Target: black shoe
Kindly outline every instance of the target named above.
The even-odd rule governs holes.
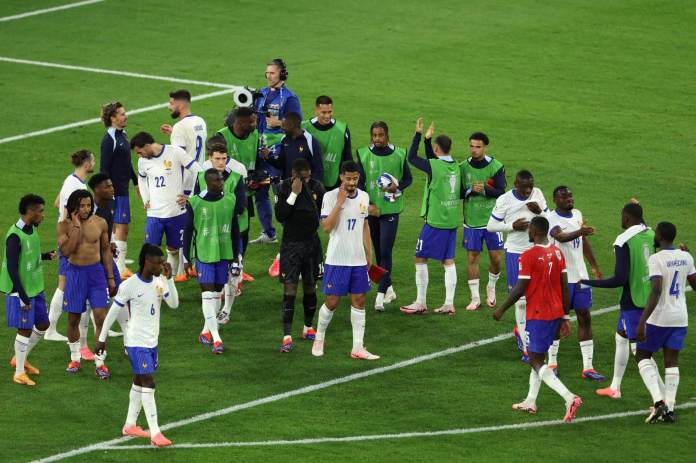
[[[665,423],[671,424],[676,422],[676,417],[674,413],[674,411],[669,411],[662,417],[662,421]]]
[[[655,404],[650,410],[650,415],[645,419],[645,423],[654,424],[662,420],[664,416],[668,414],[669,412],[668,408],[664,402],[665,401],[660,401],[655,403]]]

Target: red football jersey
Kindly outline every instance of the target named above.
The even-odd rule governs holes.
[[[545,246],[541,245],[536,245],[523,253],[519,259],[519,279],[530,279],[525,295],[527,300],[526,315],[526,320],[552,320],[564,316],[561,274],[566,272],[566,263],[563,254],[556,246],[550,244]]]

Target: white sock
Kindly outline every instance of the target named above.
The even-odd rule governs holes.
[[[80,353],[80,342],[78,341],[76,342],[68,342],[69,349],[70,351],[70,355],[71,361],[75,361],[80,362],[81,358]]]
[[[653,363],[650,359],[643,359],[638,364],[639,372],[642,379],[651,396],[654,404],[665,399],[660,388],[657,378],[659,376],[659,372]]]
[[[593,370],[593,340],[588,340],[579,342],[583,363],[583,370]]]
[[[676,395],[680,379],[679,367],[671,367],[669,368],[665,368],[665,401],[670,411],[673,411],[675,406],[676,400]]]
[[[142,406],[142,390],[141,386],[138,386],[132,383],[132,387],[130,391],[129,398],[130,398],[127,417],[126,420],[126,426],[135,426]]]
[[[527,352],[526,339],[526,300],[522,299],[515,303],[515,314],[516,322],[520,337],[522,342],[523,348],[523,352]]]
[[[102,354],[94,354],[95,367],[100,367],[104,365],[105,360],[107,356],[107,353],[105,349]]]
[[[80,339],[79,337],[80,348],[87,347],[87,336],[89,327],[90,319],[90,314],[91,310],[89,308],[82,313],[81,318],[79,324],[79,329]]]
[[[417,292],[417,297],[416,302],[425,305],[426,303],[426,298],[428,282],[428,268],[427,263],[418,263],[414,265],[416,268],[415,272],[415,276]]]
[[[116,260],[118,272],[122,272],[125,270],[126,266],[125,262],[127,253],[127,241],[114,240],[117,250],[117,258]]]
[[[220,293],[212,291],[204,291],[202,294],[202,309],[205,322],[204,323],[205,331],[210,332],[213,338],[213,342],[222,342],[218,330],[217,311],[220,301]]]
[[[488,275],[488,280],[487,287],[490,288],[495,288],[500,275],[501,274],[494,274],[489,272]]]
[[[50,304],[49,315],[49,322],[50,324],[49,331],[53,330],[54,331],[56,330],[56,326],[62,312],[63,299],[64,295],[64,291],[58,288],[56,288],[51,300]]]
[[[363,345],[365,326],[365,311],[356,308],[351,306],[351,313],[350,317],[351,321],[353,337],[353,351],[358,351],[363,349]]]
[[[383,307],[384,303],[385,293],[379,292],[377,292],[375,303],[375,306],[378,307]]]
[[[179,252],[178,250],[172,251],[168,249],[167,250],[167,263],[169,263],[171,267],[173,272],[177,275],[179,275],[178,271],[179,265]]]
[[[317,331],[315,337],[315,339],[322,341],[325,339],[325,334],[333,316],[333,312],[327,308],[325,304],[323,304],[319,311],[317,327]]]
[[[541,380],[538,375],[536,371],[532,368],[531,369],[529,380],[529,389],[528,394],[525,400],[528,404],[535,404],[541,384]]]
[[[658,377],[658,383],[663,396],[665,396],[665,390],[666,388],[661,376],[658,374],[657,379]],[[653,356],[652,358],[650,359],[654,366],[656,370],[659,373],[659,368]]]
[[[554,340],[552,344],[549,348],[548,355],[548,365],[557,365],[557,356],[559,348],[560,342],[560,340]]]
[[[15,353],[16,365],[15,374],[20,374],[25,373],[25,362],[27,355],[27,351],[30,338],[17,334],[15,340],[14,349],[15,347]]]
[[[28,358],[30,353],[36,345],[44,336],[45,332],[37,329],[38,328],[34,327],[31,334],[29,338],[26,354]]]
[[[637,343],[635,342],[630,342],[630,351],[633,356],[637,355],[636,354],[637,347]]]
[[[154,395],[155,389],[151,388],[141,387],[141,396],[142,406],[145,412],[149,430],[152,437],[160,433],[160,430],[158,424],[156,403]]]
[[[567,389],[567,388],[546,364],[545,364],[539,369],[538,374],[543,382],[557,393],[564,399],[567,404],[573,401],[576,396]]]
[[[457,280],[456,266],[454,263],[444,267],[444,278],[446,293],[444,305],[453,305],[454,297],[456,288]]]
[[[228,282],[224,287],[223,290],[225,298],[224,305],[222,310],[230,314],[233,303],[234,303],[237,285],[237,278],[230,278]]]
[[[472,300],[480,300],[479,284],[480,280],[478,278],[476,279],[472,279],[468,280],[468,284],[470,291]]]
[[[185,260],[182,255],[181,258],[178,259],[178,262],[176,274],[179,275],[183,275],[185,274],[185,270],[184,263],[185,265]],[[179,254],[179,251],[177,251],[177,254]]]
[[[616,345],[615,352],[614,369],[612,382],[610,388],[614,390],[620,390],[622,380],[629,358],[629,340],[616,333],[615,336],[615,341]]]

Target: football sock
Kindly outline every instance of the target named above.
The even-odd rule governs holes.
[[[175,275],[179,275],[178,271],[179,265],[179,251],[177,250],[172,251],[172,250],[167,249],[167,263],[169,263],[172,269],[172,271]]]
[[[233,304],[236,296],[236,292],[237,278],[231,278],[228,282],[223,288],[224,294],[224,305],[222,310],[227,313],[230,313]]]
[[[628,361],[630,353],[629,350],[629,340],[616,333],[615,336],[615,342],[616,346],[615,351],[614,369],[612,382],[610,388],[614,390],[620,390],[622,380]]]
[[[315,292],[309,293],[305,292],[303,295],[304,321],[304,326],[310,328],[312,327],[314,315],[316,314],[317,297]]]
[[[638,363],[639,373],[645,385],[652,397],[653,403],[656,403],[663,400],[664,398],[657,379],[659,373],[654,364],[648,359],[643,359]]]
[[[121,272],[125,271],[126,266],[125,262],[127,253],[127,241],[114,240],[117,250],[117,257],[116,262],[118,271]]]
[[[15,345],[14,343],[16,365],[15,370],[15,374],[21,374],[25,372],[25,362],[27,355],[27,351],[30,338],[19,334],[17,334],[15,340]]]
[[[73,361],[80,362],[81,358],[80,353],[80,344],[79,340],[75,342],[68,342],[68,344],[70,351],[70,355],[71,361]]]
[[[291,336],[293,317],[294,319],[294,310],[296,295],[291,295],[285,294],[283,297],[282,312],[283,330],[285,336]]]
[[[446,293],[444,305],[453,305],[457,281],[456,265],[454,263],[450,265],[444,266],[444,278]]]
[[[379,292],[378,291],[376,297],[375,302],[375,306],[378,307],[383,307],[384,305],[384,301],[385,293]]]
[[[528,394],[525,400],[526,403],[535,404],[539,391],[541,383],[541,380],[537,372],[532,368],[531,369],[529,380],[529,389]]]
[[[554,340],[549,349],[548,354],[548,365],[557,365],[557,356],[559,348],[560,342],[560,340]]]
[[[494,274],[489,272],[488,275],[488,279],[487,288],[495,288],[500,275],[501,274]]]
[[[637,355],[636,354],[637,347],[637,343],[634,341],[632,342],[630,342],[630,351],[633,356]]]
[[[50,304],[49,315],[49,319],[50,325],[49,330],[56,330],[56,326],[62,312],[63,299],[64,295],[64,291],[58,288],[56,288],[51,300]]]
[[[80,348],[87,347],[87,336],[89,327],[90,319],[90,313],[91,311],[88,307],[81,315],[79,326],[79,333],[80,337],[79,338]]]
[[[576,396],[567,389],[567,388],[546,364],[545,364],[539,369],[538,374],[543,382],[557,393],[564,399],[566,403],[572,402]]]
[[[325,334],[333,316],[333,312],[328,309],[324,303],[319,312],[317,328],[315,339],[322,341],[325,339]]]
[[[480,280],[477,278],[478,279],[474,279],[468,280],[468,284],[470,291],[472,300],[480,300],[479,284]]]
[[[663,396],[665,396],[665,384],[662,379],[662,378],[658,373],[657,377],[658,379],[658,383]],[[651,359],[650,359],[654,366],[656,370],[659,374],[659,368],[654,358],[652,356]]]
[[[414,265],[416,268],[415,272],[415,276],[417,292],[417,297],[416,302],[425,305],[426,303],[426,298],[428,282],[428,268],[427,263],[418,263]]]
[[[135,426],[142,406],[142,390],[141,386],[138,386],[133,383],[129,395],[129,401],[128,412],[126,420],[126,426]]]
[[[38,330],[36,327],[33,327],[32,333],[28,339],[28,343],[27,347],[26,356],[28,357],[30,353],[39,341],[44,338],[45,331]]]
[[[522,344],[523,348],[523,352],[527,352],[526,339],[526,300],[520,300],[515,303],[515,312],[516,324],[518,329]]]
[[[102,354],[94,354],[95,367],[97,368],[102,366],[104,365],[107,354],[106,350],[104,350]]]
[[[665,369],[665,401],[670,411],[673,411],[675,406],[676,400],[676,395],[680,379],[679,367],[671,367]]]
[[[204,291],[202,294],[202,308],[204,319],[204,332],[210,332],[213,338],[213,342],[221,342],[221,340],[218,329],[217,312],[217,308],[220,302],[220,293],[212,291]]]
[[[151,436],[161,433],[158,424],[157,409],[154,394],[156,389],[152,388],[141,387],[141,396],[142,406],[145,412],[148,426]]]
[[[583,370],[593,370],[593,340],[588,340],[579,342],[583,363]]]
[[[362,349],[363,345],[365,325],[365,311],[358,309],[354,307],[351,307],[351,313],[350,317],[351,321],[353,338],[353,351],[358,351]]]

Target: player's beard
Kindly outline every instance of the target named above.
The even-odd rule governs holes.
[[[180,115],[180,112],[177,110],[171,112],[171,118],[174,119],[178,119]]]

